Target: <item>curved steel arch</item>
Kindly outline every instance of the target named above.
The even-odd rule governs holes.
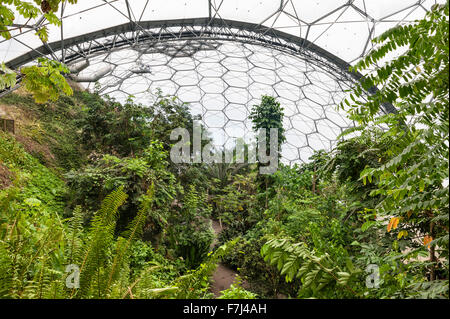
[[[284,32],[263,26],[245,22],[213,18],[197,18],[193,19],[161,20],[157,21],[131,22],[67,39],[46,44],[7,62],[8,67],[14,69],[33,61],[40,56],[51,55],[68,64],[86,59],[97,53],[107,52],[126,47],[133,47],[143,43],[150,44],[181,40],[201,39],[206,41],[211,40],[231,41],[255,44],[276,49],[306,59],[311,63],[325,70],[337,78],[346,81],[359,81],[363,76],[359,73],[349,71],[350,64],[322,48],[307,40]],[[385,114],[397,112],[395,107],[389,103],[383,104]],[[367,91],[371,95],[378,90],[375,86]],[[103,38],[107,41],[100,42]]]

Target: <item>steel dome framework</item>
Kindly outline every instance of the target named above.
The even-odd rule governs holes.
[[[284,125],[287,140],[283,147],[284,162],[306,162],[314,150],[331,149],[341,131],[353,125],[336,107],[345,97],[346,92],[362,75],[349,72],[349,66],[371,49],[371,38],[393,25],[410,21],[421,17],[434,1],[399,1],[391,7],[384,1],[365,0],[357,1],[303,1],[299,0],[261,1],[212,1],[198,0],[207,8],[179,15],[175,14],[162,20],[150,18],[165,16],[160,12],[153,13],[158,6],[190,7],[186,1],[104,1],[82,1],[69,12],[69,6],[63,5],[61,9],[62,28],[49,31],[58,36],[48,43],[38,45],[29,41],[34,30],[46,23],[44,18],[23,26],[21,32],[15,32],[11,40],[0,42],[0,49],[4,52],[8,67],[16,69],[33,61],[43,55],[65,62],[72,71],[71,78],[91,88],[98,84],[101,92],[122,101],[132,94],[138,103],[152,103],[153,93],[159,88],[163,93],[178,96],[181,100],[190,104],[192,114],[199,114],[218,145],[230,145],[234,137],[247,139],[252,136],[249,116],[251,107],[258,103],[262,94],[277,96],[285,111]],[[240,10],[244,2],[249,15],[247,20],[241,13],[223,12],[224,8]],[[72,24],[78,20],[93,21],[93,26],[78,28]],[[312,10],[315,5],[329,2],[319,13]],[[385,11],[376,16],[377,3],[385,7]],[[395,112],[393,105],[384,105],[384,112]],[[95,17],[104,21],[105,28],[96,26]],[[337,40],[340,45],[331,50],[329,46]],[[257,17],[258,7],[264,12]],[[330,40],[323,44],[323,38]]]

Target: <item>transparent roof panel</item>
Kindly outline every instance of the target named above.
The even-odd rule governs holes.
[[[76,5],[65,5],[63,11],[57,14],[63,16],[63,27],[62,38],[60,29],[50,25],[50,42],[81,35],[129,22],[189,19],[210,17],[220,19],[242,21],[275,29],[309,40],[348,62],[359,58],[371,48],[367,40],[377,35],[396,24],[409,22],[422,17],[432,5],[444,1],[422,0],[332,0],[207,0],[197,0],[193,1],[181,0],[79,0]],[[14,30],[13,35],[18,41],[1,41],[0,46],[3,57],[6,61],[42,44],[35,38],[33,29]],[[28,22],[28,26],[35,24],[39,19]],[[18,24],[26,22],[18,20]]]
[[[9,67],[16,68],[32,62],[37,56],[45,55],[64,61],[72,71],[72,79],[91,89],[98,83],[101,94],[107,94],[122,101],[132,94],[139,103],[150,104],[154,92],[160,88],[165,94],[176,95],[183,101],[189,102],[193,114],[201,115],[217,144],[230,145],[230,139],[239,137],[249,140],[253,135],[249,118],[250,109],[264,94],[276,96],[285,109],[286,142],[283,146],[283,157],[286,162],[306,161],[314,150],[331,148],[338,134],[353,124],[336,108],[356,79],[347,69],[373,48],[370,40],[390,28],[422,18],[431,5],[445,1],[421,0],[196,0],[79,0],[77,5],[63,5],[57,15],[62,16],[62,28],[49,26],[49,42],[44,45],[35,34],[35,29],[48,23],[45,19],[39,18],[28,22],[26,26],[12,31],[12,40],[0,40],[0,57]],[[27,22],[18,20],[19,25]]]

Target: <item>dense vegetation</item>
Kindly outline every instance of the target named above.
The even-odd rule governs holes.
[[[55,101],[37,105],[34,97],[23,92],[8,95],[0,100],[0,107],[18,118],[16,135],[0,131],[0,298],[212,298],[210,277],[219,261],[237,271],[241,278],[218,298],[312,298],[449,298],[448,238],[449,210],[448,185],[449,152],[448,5],[435,7],[423,21],[390,30],[377,39],[379,47],[355,66],[355,70],[364,70],[398,48],[406,49],[400,56],[384,64],[372,75],[366,76],[341,106],[358,125],[346,132],[333,150],[316,152],[306,164],[291,166],[281,164],[273,175],[259,175],[260,164],[175,164],[169,158],[172,141],[169,134],[176,127],[191,128],[194,120],[186,104],[156,92],[156,102],[151,105],[136,105],[131,98],[122,104],[94,93],[75,91],[73,96],[62,96]],[[252,112],[254,128],[274,127],[279,129],[278,142],[284,142],[282,122],[283,110],[274,97],[264,96]],[[79,286],[67,284],[68,275],[74,274],[70,264],[79,266]],[[218,220],[225,228],[216,239],[210,220]],[[385,115],[381,110],[382,103],[392,103],[399,112]],[[367,98],[364,92],[374,85],[381,89]]]

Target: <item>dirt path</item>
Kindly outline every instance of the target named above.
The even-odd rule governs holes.
[[[237,276],[237,272],[227,267],[220,263],[219,263],[217,268],[212,276],[212,280],[211,291],[214,295],[216,297],[220,296],[221,291],[229,288],[234,281],[236,276]],[[212,247],[217,243],[219,234],[223,229],[218,221],[212,220],[212,227],[215,233],[215,237],[214,241],[211,246]]]
[[[219,263],[217,268],[213,274],[212,276],[212,280],[211,291],[217,299],[221,294],[220,292],[224,290],[229,288],[234,281],[237,274],[236,272],[227,267],[220,263]]]
[[[214,231],[215,235],[215,237],[212,244],[211,243],[211,248],[215,245],[217,244],[218,240],[219,233],[223,230],[223,228],[218,221],[214,220],[211,219],[212,223],[212,227]]]
[[[229,288],[233,284],[235,279],[238,274],[237,272],[229,268],[221,263],[219,263],[217,268],[212,276],[212,283],[210,291],[213,293],[216,298],[221,295],[221,291]],[[215,235],[214,241],[211,245],[211,249],[218,242],[218,238],[219,234],[223,229],[219,222],[215,220],[211,220],[212,222],[212,227],[214,231]],[[249,283],[243,280],[241,285],[245,289],[250,289]],[[287,299],[286,295],[280,293],[276,295],[276,299]]]

